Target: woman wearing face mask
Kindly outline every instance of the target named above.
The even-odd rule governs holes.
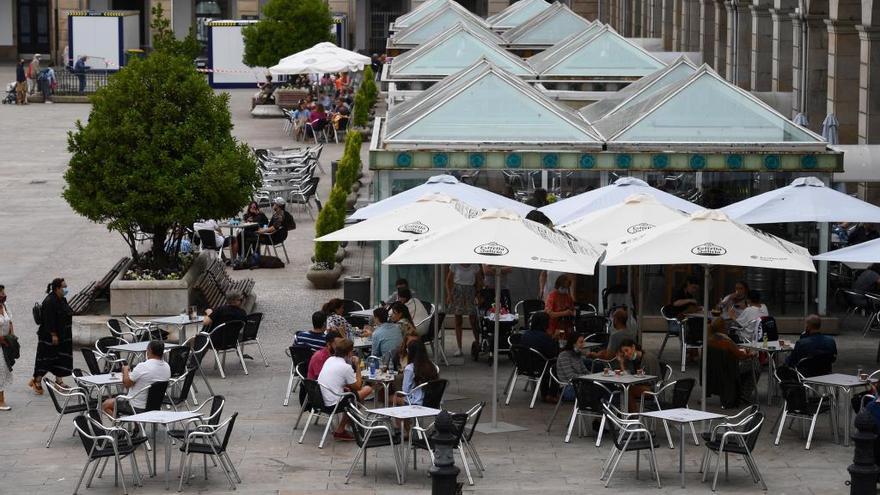
[[[39,340],[37,350],[33,377],[28,384],[39,396],[44,392],[41,384],[43,377],[48,373],[54,374],[57,384],[64,385],[62,378],[71,375],[73,366],[72,341],[72,317],[73,313],[66,298],[68,290],[65,280],[61,278],[56,278],[47,287],[47,295],[41,305],[41,322],[37,334]]]
[[[570,330],[573,326],[573,322],[575,314],[574,303],[570,291],[571,281],[568,276],[563,274],[556,278],[553,292],[552,290],[547,298],[545,310],[550,318],[549,329],[555,336],[560,330],[564,332]]]
[[[6,300],[5,287],[0,284],[0,346],[4,346],[8,345],[6,339],[9,335],[14,335],[13,328],[13,323],[6,306]],[[0,351],[0,411],[9,411],[11,408],[5,404],[4,390],[8,384],[12,381],[12,374],[5,360],[5,356]]]

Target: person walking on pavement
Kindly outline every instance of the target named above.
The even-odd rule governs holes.
[[[33,58],[28,67],[27,75],[28,83],[28,94],[33,95],[37,91],[38,87],[38,78],[40,70],[40,54],[34,54]]]
[[[57,385],[65,386],[62,378],[72,375],[73,364],[72,339],[72,318],[73,312],[68,303],[66,297],[68,293],[67,284],[63,278],[56,278],[47,286],[47,295],[41,304],[40,315],[40,323],[37,334],[39,340],[37,349],[33,376],[28,384],[38,396],[43,394],[42,379],[47,373],[51,373],[55,376]]]
[[[21,105],[27,105],[27,83],[25,63],[25,59],[20,59],[16,67],[16,104]]]

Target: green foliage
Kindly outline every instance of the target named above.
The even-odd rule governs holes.
[[[77,213],[95,222],[107,223],[108,228],[122,234],[136,258],[134,235],[138,230],[154,234],[153,255],[157,261],[167,259],[163,247],[166,230],[173,225],[188,225],[201,218],[220,218],[234,215],[249,201],[252,191],[260,182],[255,160],[248,147],[233,138],[227,94],[216,94],[188,60],[158,50],[144,60],[136,59],[113,76],[92,98],[93,105],[87,124],[77,120],[74,132],[68,133],[68,149],[72,156],[64,176],[66,182],[63,197]]]
[[[352,120],[352,125],[355,127],[366,127],[368,124],[370,104],[367,97],[362,89],[360,89],[355,93]]]
[[[378,88],[375,81],[375,75],[370,66],[366,66],[364,72],[364,79],[361,85],[361,90],[363,90],[368,99],[368,105],[371,109],[377,100],[378,96]]]
[[[154,51],[161,52],[171,55],[180,56],[190,61],[196,59],[201,53],[201,46],[196,37],[195,27],[191,26],[187,35],[183,40],[178,40],[175,36],[171,27],[170,20],[164,17],[163,9],[161,4],[158,4],[151,9],[152,19],[150,26],[152,31]]]
[[[344,222],[344,211],[340,210],[334,202],[328,201],[321,210],[316,221],[316,238],[333,232],[340,229]],[[335,263],[335,256],[338,246],[338,242],[315,242],[315,262],[326,264],[328,268],[332,268]]]
[[[263,18],[255,24],[244,27],[242,31],[245,46],[243,60],[246,65],[253,67],[259,66],[269,67],[277,64],[280,59],[309,48],[318,43],[332,40],[330,29],[332,22],[332,16],[328,7],[324,0],[269,0],[263,8]]]

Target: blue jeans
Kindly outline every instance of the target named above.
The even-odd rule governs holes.
[[[562,400],[566,402],[573,402],[576,397],[574,386],[569,384],[565,386],[562,392]]]

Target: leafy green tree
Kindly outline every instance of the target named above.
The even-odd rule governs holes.
[[[331,191],[327,202],[321,210],[315,223],[316,233],[316,238],[339,230],[344,226],[345,212],[345,203],[347,192],[335,184]],[[315,262],[325,264],[327,268],[333,268],[335,261],[335,256],[338,246],[338,242],[315,242]]]
[[[135,60],[117,73],[91,99],[93,106],[87,123],[77,121],[75,130],[68,134],[68,149],[72,155],[65,176],[66,186],[62,195],[76,212],[92,221],[106,223],[108,229],[119,232],[129,245],[133,258],[138,258],[135,235],[139,231],[153,234],[152,254],[158,265],[167,264],[168,259],[163,248],[168,227],[189,225],[200,218],[220,218],[234,215],[247,203],[260,180],[255,159],[246,145],[238,142],[232,135],[232,124],[228,107],[228,94],[215,94],[206,81],[185,58],[158,51],[143,60]]]
[[[359,89],[355,94],[353,110],[352,123],[353,127],[366,127],[368,124],[370,104],[369,103],[369,99],[363,89]]]
[[[328,7],[324,0],[269,0],[263,8],[263,18],[253,25],[246,26],[242,30],[245,45],[243,60],[246,65],[253,67],[258,66],[269,67],[277,64],[280,59],[309,48],[318,43],[332,40],[330,29],[332,22],[332,16]]]
[[[162,52],[173,55],[181,56],[191,61],[197,58],[201,53],[202,48],[196,37],[195,27],[191,26],[187,36],[182,40],[178,40],[175,36],[170,24],[170,20],[164,17],[163,9],[161,4],[158,4],[151,9],[152,16],[152,20],[150,25],[153,38],[153,48],[155,51]]]
[[[376,103],[378,96],[378,88],[376,84],[374,72],[370,66],[366,66],[364,70],[363,81],[361,84],[361,88],[365,93],[368,98],[369,107]]]

